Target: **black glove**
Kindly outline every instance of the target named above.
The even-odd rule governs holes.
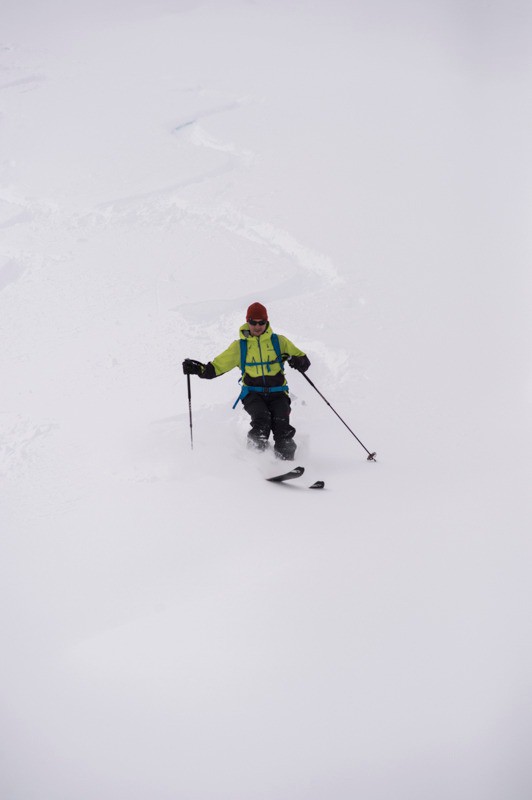
[[[303,373],[308,369],[310,365],[310,361],[306,355],[300,356],[293,356],[287,360],[291,367]]]
[[[201,375],[205,369],[205,365],[200,362],[196,360],[187,358],[182,362],[183,370],[184,375]]]

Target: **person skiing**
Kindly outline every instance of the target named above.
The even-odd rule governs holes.
[[[304,373],[310,366],[309,358],[286,337],[273,332],[269,323],[267,310],[260,302],[253,302],[247,310],[246,323],[240,327],[238,340],[233,341],[227,349],[206,364],[190,358],[183,360],[183,372],[187,375],[196,375],[204,379],[213,379],[238,366],[242,372],[242,391],[234,406],[240,401],[251,418],[248,443],[261,451],[265,450],[271,432],[274,439],[274,452],[281,459],[292,460],[297,448],[293,438],[296,430],[290,423],[290,405],[289,391],[284,372],[284,362],[288,360],[289,366]]]

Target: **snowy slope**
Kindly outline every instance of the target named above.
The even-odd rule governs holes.
[[[41,5],[4,3],[0,43],[0,415],[2,690],[2,796],[14,800],[146,800],[389,800],[525,800],[532,790],[528,751],[531,730],[530,559],[530,400],[529,156],[530,10],[518,1],[489,5],[341,2],[151,2]],[[183,357],[210,359],[235,339],[247,306],[256,299],[267,305],[273,326],[310,354],[312,379],[369,448],[379,453],[375,465],[301,376],[289,373],[303,480],[277,487],[262,479],[280,470],[271,456],[247,453],[245,412],[230,408],[238,392],[236,371],[213,382],[192,381],[194,447],[191,451]],[[306,490],[316,478],[327,481],[323,493]]]

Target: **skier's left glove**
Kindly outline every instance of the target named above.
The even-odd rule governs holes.
[[[310,366],[310,361],[306,355],[300,356],[292,356],[288,361],[289,365],[293,368],[303,373],[307,371]]]

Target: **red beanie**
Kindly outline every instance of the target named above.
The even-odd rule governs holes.
[[[266,309],[262,304],[258,302],[254,302],[248,307],[246,317],[246,321],[249,321],[250,319],[259,320],[264,320],[268,321],[268,313]]]

